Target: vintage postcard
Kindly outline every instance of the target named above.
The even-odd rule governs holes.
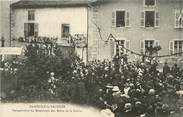
[[[0,102],[0,117],[32,117],[37,116],[52,117],[130,117],[183,117],[183,0],[0,0]]]

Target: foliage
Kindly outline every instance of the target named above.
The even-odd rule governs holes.
[[[53,95],[49,93],[49,85],[48,81],[51,72],[54,72],[56,77],[61,81],[66,81],[70,79],[68,78],[71,78],[72,69],[72,65],[77,57],[73,54],[66,57],[62,56],[62,52],[59,50],[55,50],[55,54],[48,54],[50,50],[43,49],[38,46],[39,45],[33,44],[31,44],[27,46],[25,53],[25,57],[24,59],[20,58],[12,59],[13,60],[6,62],[10,64],[8,68],[12,68],[7,71],[12,71],[8,76],[17,80],[17,86],[13,94],[8,94],[8,96],[7,100],[22,101],[40,101],[38,100],[46,101],[51,99],[53,99],[49,97]]]

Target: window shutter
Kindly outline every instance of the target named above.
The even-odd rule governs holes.
[[[141,27],[145,27],[145,12],[143,10],[141,13]]]
[[[155,46],[159,46],[160,45],[160,41],[159,40],[155,40]]]
[[[126,40],[125,43],[125,48],[128,49],[130,49],[130,40]],[[128,51],[126,49],[126,53],[128,53]]]
[[[28,23],[24,23],[24,35],[26,39],[28,36],[28,30],[29,26],[28,28]]]
[[[180,15],[180,10],[176,10],[175,13],[175,28],[180,28],[180,23],[179,25],[180,22],[179,20],[180,18],[181,13]]]
[[[160,41],[159,40],[155,40],[155,46],[160,46]],[[159,55],[159,53],[156,54]]]
[[[155,19],[156,17],[155,22],[155,27],[159,27],[160,23],[160,13],[158,12],[155,13]]]
[[[174,44],[173,41],[170,41],[169,44],[169,53],[170,55],[173,54],[173,48]]]
[[[115,55],[116,53],[116,46],[115,42],[112,41],[110,42],[111,46],[111,58],[112,60]]]
[[[144,55],[145,51],[145,47],[144,40],[141,40],[140,43],[141,53],[143,53]]]
[[[38,23],[35,23],[34,26],[34,36],[37,37],[38,37]]]
[[[116,11],[113,11],[112,14],[112,27],[116,27]]]
[[[129,27],[130,23],[130,19],[128,18],[130,18],[129,13],[130,12],[126,11],[125,22],[125,26],[128,27]]]

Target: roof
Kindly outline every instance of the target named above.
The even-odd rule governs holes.
[[[88,4],[93,3],[95,3],[100,1],[102,0],[21,0],[12,4],[11,5],[12,8],[32,8],[47,7],[64,7],[79,6],[88,6]]]

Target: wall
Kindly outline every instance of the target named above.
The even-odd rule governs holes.
[[[160,55],[169,54],[168,47],[169,49],[169,41],[174,40],[172,39],[178,38],[183,40],[183,30],[175,29],[174,28],[174,10],[177,9],[183,9],[183,0],[157,0],[157,5],[154,9],[160,12],[160,27],[158,28],[144,28],[140,27],[140,23],[141,13],[144,9],[153,9],[151,8],[145,8],[143,5],[143,0],[105,0],[108,2],[104,2],[99,8],[99,12],[96,19],[97,24],[101,29],[103,40],[106,40],[109,34],[112,33],[116,38],[120,38],[130,40],[130,49],[136,52],[140,53],[140,40],[149,39],[156,39],[160,41],[160,46],[161,44],[162,49],[159,54]],[[124,9],[129,11],[130,15],[130,27],[126,28],[112,28],[112,11],[113,11],[117,9]],[[103,41],[98,41],[99,45],[100,43],[98,58],[101,59],[111,59],[111,49],[110,44],[109,42],[107,46]],[[95,40],[101,40],[99,36],[96,32],[94,39],[95,37]],[[134,60],[135,57],[131,55],[130,58]],[[95,46],[93,45],[91,44],[91,46]],[[93,28],[95,27],[94,25]]]
[[[42,8],[38,9],[35,9],[35,22],[39,24],[39,29],[38,34],[39,36],[56,37],[61,38],[61,24],[66,23],[70,24],[70,30],[71,34],[78,34],[76,33],[86,34],[87,32],[87,9],[85,8]],[[24,35],[24,23],[28,22],[28,9],[18,9],[14,10],[14,20],[15,24],[14,29],[14,33],[13,37],[17,38],[18,37],[23,37]]]
[[[61,40],[61,25],[65,23],[68,24],[70,24],[70,31],[71,35],[78,34],[87,34],[87,8],[83,7],[67,7],[69,8],[63,7],[65,8],[39,8],[35,9],[35,23],[38,23],[39,27],[38,32],[38,36],[54,37],[58,37],[59,38],[58,43],[62,43],[63,40]],[[24,23],[27,23],[28,21],[28,9],[17,9],[13,10],[13,17],[15,24],[13,28],[13,37],[15,38],[24,37]],[[84,51],[82,55],[82,49],[77,49],[77,51],[78,55],[86,61],[86,48]]]

